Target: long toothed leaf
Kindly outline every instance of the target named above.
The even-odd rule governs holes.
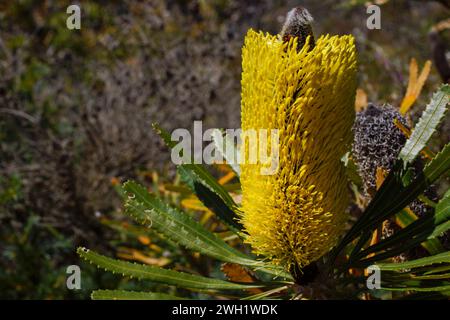
[[[236,233],[242,230],[242,226],[238,221],[237,213],[238,207],[230,195],[203,166],[192,162],[192,163],[181,164],[177,168],[182,179],[203,203],[203,204],[214,212],[220,220]],[[177,144],[171,140],[170,134],[155,123],[153,126],[155,130],[169,148],[172,148]]]
[[[440,122],[444,116],[448,108],[450,92],[450,85],[443,85],[433,96],[431,101],[427,106],[421,117],[415,127],[411,135],[402,149],[399,155],[401,159],[403,159],[405,166],[413,161],[425,146],[437,128]]]
[[[449,188],[442,198],[438,203],[435,208],[435,224],[439,224],[446,221],[450,219],[450,190]]]
[[[433,181],[446,174],[450,169],[450,143],[447,143],[444,147],[427,165],[424,169],[424,173],[429,181]]]
[[[187,288],[209,290],[237,290],[262,287],[261,285],[253,284],[246,285],[237,283],[230,282],[218,279],[204,277],[157,267],[145,265],[109,258],[84,248],[78,248],[77,252],[80,257],[94,264],[98,267],[111,272],[134,278],[150,280],[155,282]]]
[[[206,229],[188,215],[175,208],[168,205],[158,198],[148,192],[145,188],[134,182],[129,181],[124,184],[124,189],[128,195],[125,205],[126,213],[133,217],[139,223],[155,229],[169,238],[188,248],[218,259],[227,262],[232,262],[247,265],[256,265],[257,261],[247,258],[244,254],[228,245],[221,239]]]
[[[278,267],[270,266],[260,261],[254,260],[237,250],[227,244],[220,238],[206,229],[188,215],[175,208],[168,205],[153,195],[148,192],[145,188],[134,182],[130,181],[124,184],[124,189],[128,195],[125,205],[125,212],[141,224],[155,229],[166,236],[170,239],[190,249],[215,258],[221,261],[235,263],[243,265],[282,277],[291,278],[291,276]]]
[[[445,252],[432,256],[404,262],[400,263],[377,263],[376,265],[383,271],[398,271],[400,272],[406,269],[418,268],[435,264],[450,263],[450,252]]]

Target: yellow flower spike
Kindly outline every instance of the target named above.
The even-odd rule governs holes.
[[[353,36],[322,36],[310,47],[310,35],[301,49],[297,51],[297,38],[293,37],[286,43],[279,37],[250,30],[246,36],[242,54],[242,74],[241,117],[243,130],[256,129],[279,129],[279,169],[274,175],[261,175],[261,164],[241,163],[242,207],[241,220],[247,233],[246,242],[250,244],[255,252],[271,259],[274,263],[283,265],[290,271],[307,266],[329,251],[342,233],[347,218],[346,209],[348,204],[346,175],[341,158],[348,149],[352,140],[351,129],[355,115],[356,69],[356,52]],[[245,159],[249,148],[244,142],[241,151]]]

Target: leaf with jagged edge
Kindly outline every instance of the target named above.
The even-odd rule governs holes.
[[[350,230],[346,233],[337,246],[332,250],[330,262],[333,263],[341,251],[352,241],[363,234],[365,235],[364,239],[368,240],[370,233],[377,225],[374,221],[375,216],[379,216],[384,212],[380,210],[381,206],[393,203],[392,199],[397,191],[403,189],[403,186],[400,178],[401,164],[398,160],[388,175],[370,203],[358,220],[353,225]],[[363,248],[363,243],[359,243],[353,250],[351,256],[356,255],[359,250]],[[386,219],[383,217],[378,219],[382,221]]]
[[[167,294],[154,292],[143,292],[120,290],[96,290],[91,293],[91,299],[94,300],[188,300],[185,298],[179,297]]]
[[[253,265],[258,262],[248,258],[242,253],[226,244],[223,240],[207,230],[188,215],[180,211],[176,208],[170,206],[155,196],[149,193],[145,188],[134,182],[129,181],[124,184],[124,188],[128,195],[125,205],[125,212],[134,218],[139,224],[150,226],[171,239],[186,247],[223,261],[240,263],[246,265]]]
[[[383,290],[398,291],[436,292],[440,292],[444,293],[449,291],[450,285],[450,273],[435,272],[431,274],[428,271],[428,274],[423,273],[423,270],[438,270],[442,268],[433,264],[427,267],[421,267],[410,270],[401,270],[391,271],[384,270],[382,271],[381,286]]]
[[[237,213],[238,207],[230,195],[202,165],[191,162],[190,164],[182,164],[177,166],[177,170],[183,180],[202,202],[207,207],[215,213],[217,217],[235,233],[239,233],[243,227],[238,221]],[[171,139],[170,134],[157,124],[153,124],[153,128],[169,148],[173,148],[176,144]]]
[[[436,255],[399,263],[376,263],[376,266],[382,271],[392,271],[403,272],[404,270],[411,269],[428,266],[437,264],[450,263],[450,251],[448,252],[444,252]]]
[[[152,126],[156,133],[162,138],[164,142],[169,148],[172,148],[177,144],[173,141],[172,141],[170,136],[169,133],[162,128],[156,123],[153,123]]]
[[[434,239],[442,235],[450,229],[450,189],[448,189],[441,200],[438,203],[435,208],[435,214],[434,219],[437,226],[434,230],[432,234],[427,239]]]
[[[450,189],[448,189],[442,198],[437,204],[435,208],[435,224],[439,224],[450,219]]]
[[[424,169],[424,173],[428,181],[432,182],[444,175],[450,171],[450,143],[447,143],[439,153],[426,165]]]
[[[440,122],[444,116],[448,108],[450,90],[450,86],[446,84],[440,87],[438,91],[434,93],[431,101],[426,108],[411,134],[406,143],[400,152],[399,156],[404,162],[404,166],[412,162],[426,145],[432,135],[436,130]]]
[[[78,248],[77,252],[80,257],[94,264],[99,268],[102,268],[108,271],[133,278],[149,280],[158,283],[166,284],[186,288],[206,290],[240,290],[253,288],[264,287],[264,285],[254,283],[252,284],[242,284],[211,278],[161,268],[157,267],[113,259],[99,254],[85,248]]]
[[[170,239],[187,248],[215,258],[221,261],[235,263],[243,265],[271,274],[286,278],[291,279],[290,275],[282,270],[280,267],[270,266],[263,262],[252,259],[243,253],[228,245],[220,238],[206,229],[188,215],[175,208],[168,205],[155,196],[147,192],[145,188],[134,182],[129,181],[124,184],[124,188],[128,195],[125,205],[125,212],[139,223],[146,226],[153,228]]]
[[[376,265],[382,272],[382,289],[394,291],[407,291],[430,292],[447,292],[450,287],[450,273],[446,272],[450,269],[450,252],[444,252],[436,255],[399,263],[377,263]]]

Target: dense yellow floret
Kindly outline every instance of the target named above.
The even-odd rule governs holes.
[[[246,239],[255,252],[289,268],[295,264],[301,268],[316,260],[332,248],[341,234],[347,217],[346,212],[348,201],[346,176],[341,158],[349,148],[352,138],[351,128],[354,120],[354,102],[356,87],[356,52],[353,36],[322,36],[316,42],[314,48],[309,48],[308,41],[302,49],[297,50],[297,38],[285,43],[276,36],[260,33],[250,30],[246,36],[242,54],[243,61],[241,111],[242,129],[279,129],[279,168],[275,175],[261,175],[262,164],[241,164],[242,206],[242,222],[248,235]],[[244,159],[249,151],[249,145],[243,142],[242,152]]]

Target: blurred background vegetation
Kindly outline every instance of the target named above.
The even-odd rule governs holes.
[[[432,70],[413,112],[419,114],[440,83],[449,80],[436,67],[439,54],[449,41],[449,1],[377,0],[381,7],[381,30],[367,30],[366,1],[350,0],[297,1],[269,0],[258,1],[218,0],[81,1],[81,30],[67,30],[66,25],[66,9],[73,1],[43,0],[5,0],[0,3],[0,298],[27,299],[87,298],[93,288],[129,288],[138,285],[83,265],[82,290],[69,292],[65,287],[67,265],[80,264],[74,249],[80,245],[132,260],[174,267],[195,264],[208,268],[208,264],[174,246],[170,248],[158,246],[158,239],[132,225],[120,213],[121,201],[117,183],[133,178],[145,183],[156,192],[162,192],[174,202],[204,214],[208,211],[195,205],[177,184],[173,166],[167,166],[169,154],[151,128],[152,121],[167,129],[191,128],[194,120],[203,120],[205,127],[236,128],[240,126],[240,51],[246,31],[251,28],[277,33],[288,10],[299,5],[305,6],[315,18],[314,34],[352,34],[356,37],[359,54],[359,87],[370,102],[399,104],[407,88],[409,60],[415,57],[421,68],[428,58],[433,62]],[[435,142],[437,148],[450,138],[450,125],[448,119]],[[168,193],[168,184],[175,195]]]

